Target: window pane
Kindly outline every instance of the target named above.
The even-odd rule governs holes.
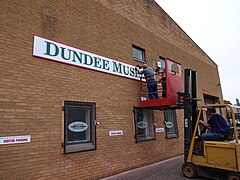
[[[135,113],[136,131],[136,136],[137,142],[146,140],[155,139],[155,135],[153,119],[153,115],[151,110],[142,109],[138,108],[135,108]]]
[[[136,59],[143,61],[144,61],[144,50],[141,49],[134,46],[132,49],[133,53],[133,58]]]
[[[181,75],[181,65],[178,64],[168,59],[167,63],[168,61],[168,71],[171,72],[175,72],[177,74]]]
[[[160,57],[160,59],[161,60],[157,61],[157,67],[162,68],[160,69],[165,69],[165,59],[164,59]]]
[[[165,119],[165,123],[167,135],[167,139],[168,138],[178,137],[178,135],[177,120],[176,111],[174,110],[166,110],[164,113]]]
[[[212,104],[219,103],[219,98],[217,97],[212,96],[204,94],[203,97],[204,95],[204,103],[207,104]]]
[[[94,124],[95,116],[95,103],[91,103],[73,102],[66,101],[65,104],[65,112],[64,125],[65,123],[64,132],[65,130],[64,137],[64,152],[67,153],[82,151],[91,150],[95,149],[95,122]]]
[[[77,142],[85,142],[90,141],[90,109],[86,109],[78,107],[79,108],[68,108],[66,113],[67,113],[68,122],[67,141],[68,143],[72,142],[76,143]]]

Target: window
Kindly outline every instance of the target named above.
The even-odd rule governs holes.
[[[134,110],[135,119],[135,123],[136,135],[135,133],[136,138],[136,142],[146,141],[147,140],[151,140],[155,139],[155,127],[153,119],[153,111],[148,109],[143,109],[135,107]]]
[[[178,137],[178,133],[177,120],[176,111],[174,110],[168,110],[164,111],[165,124],[166,130],[166,137],[169,138],[174,138]]]
[[[181,65],[174,62],[168,59],[168,70],[169,72],[173,72],[173,73],[181,75]]]
[[[203,94],[204,100],[204,104],[216,104],[220,103],[219,98],[217,97],[205,94]],[[220,114],[222,114],[221,109],[222,108],[215,108],[216,112]]]
[[[79,102],[65,101],[64,106],[64,153],[69,153],[96,149],[95,146],[95,136],[96,132],[95,125],[95,103],[85,103]]]
[[[143,61],[144,63],[145,59],[145,53],[144,49],[138,47],[133,45],[132,47],[133,59],[141,61]]]
[[[162,68],[160,69],[165,69],[165,59],[162,57],[161,56],[158,62],[157,60],[157,67]]]
[[[217,97],[212,96],[205,94],[203,94],[204,98],[204,103],[207,104],[214,104],[219,103],[219,98]]]

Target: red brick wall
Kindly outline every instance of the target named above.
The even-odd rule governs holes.
[[[146,58],[150,65],[161,56],[168,57],[181,63],[185,67],[191,68],[198,71],[199,99],[204,93],[222,98],[221,91],[217,85],[219,81],[217,66],[189,38],[153,1],[118,1],[96,0],[68,1],[46,0],[33,1],[29,0],[17,1],[1,0],[0,5],[1,16],[0,27],[1,56],[0,61],[0,136],[31,135],[32,139],[30,143],[22,144],[0,145],[0,179],[85,179],[102,177],[155,162],[181,154],[183,150],[183,113],[179,109],[178,118],[179,138],[166,140],[164,133],[156,133],[156,140],[135,144],[132,107],[139,104],[139,85],[137,81],[59,63],[44,60],[32,56],[33,38],[34,34],[114,59],[134,65],[139,63],[132,60],[132,43],[146,49]],[[70,154],[65,155],[61,154],[62,130],[62,104],[66,100],[89,102],[96,102],[97,109],[96,116],[100,124],[97,128],[97,150]],[[108,131],[120,129],[124,130],[124,136],[114,137],[108,136]],[[158,127],[164,127],[162,113],[158,112],[154,115]]]

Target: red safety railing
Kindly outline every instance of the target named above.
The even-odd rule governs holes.
[[[183,79],[181,73],[181,65],[169,59],[165,59],[165,67],[162,72],[158,73],[160,74],[155,74],[155,76],[157,84],[157,90],[159,98],[157,99],[149,99],[148,85],[146,81],[144,75],[140,80],[140,107],[144,108],[161,109],[173,108],[177,108],[178,100],[178,93],[179,91],[183,91]],[[164,79],[160,81],[161,77],[164,77]]]

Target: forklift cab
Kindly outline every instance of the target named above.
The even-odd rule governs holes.
[[[237,123],[234,115],[234,111],[231,105],[225,104],[213,104],[209,105],[205,105],[200,107],[193,132],[191,140],[189,149],[185,149],[185,153],[187,151],[185,162],[182,167],[182,171],[185,176],[189,178],[193,178],[198,175],[208,177],[214,177],[222,179],[235,180],[240,180],[240,146],[238,138],[239,135],[237,129]],[[228,108],[232,118],[232,123],[230,127],[225,136],[222,140],[212,141],[203,141],[203,142],[199,140],[199,136],[201,135],[202,127],[200,127],[199,122],[200,119],[207,119],[206,110],[208,107],[214,108],[220,112],[224,112],[220,109]],[[202,154],[198,154],[199,150],[203,150]],[[189,128],[185,127],[185,131]]]
[[[156,79],[159,98],[157,99],[149,99],[148,90],[148,85],[146,82],[144,77],[141,77],[140,84],[140,107],[142,108],[163,109],[170,108],[174,108],[178,107],[178,99],[179,101],[178,92],[183,92],[183,79],[182,75],[181,64],[167,58],[160,57],[160,59],[157,63],[157,67],[160,71],[159,72],[155,74]]]

